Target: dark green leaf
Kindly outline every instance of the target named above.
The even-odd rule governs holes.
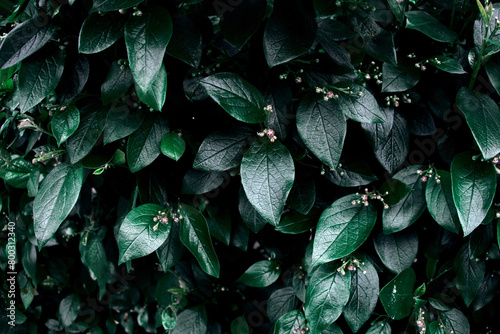
[[[394,205],[398,203],[412,191],[412,188],[411,188],[403,182],[399,180],[395,179],[387,179],[378,191],[382,195],[384,199],[384,203],[390,205]]]
[[[387,93],[392,92],[402,92],[410,89],[414,87],[418,82],[420,78],[420,72],[414,68],[410,68],[398,66],[393,65],[388,63],[384,63],[382,67],[382,91]]]
[[[457,209],[460,222],[465,236],[469,235],[483,220],[486,216],[494,197],[496,189],[496,174],[493,166],[486,162],[482,162],[478,159],[474,160],[470,152],[464,152],[457,155],[453,161],[451,167],[451,176],[453,199]]]
[[[416,257],[418,249],[418,234],[406,231],[401,231],[403,232],[394,233],[387,235],[380,233],[373,239],[375,248],[376,251],[383,263],[390,271],[397,274],[412,266]]]
[[[210,206],[207,210],[210,216],[207,221],[209,227],[210,233],[213,236],[217,239],[221,241],[227,246],[228,246],[230,242],[231,232],[231,218],[230,214],[228,210],[224,210],[219,212],[214,213]]]
[[[387,0],[388,4],[397,20],[401,22],[404,22],[406,5],[408,4],[408,0],[399,1],[397,0]]]
[[[310,49],[314,41],[316,33],[316,23],[313,18],[314,14],[311,7],[306,4],[299,1],[288,1],[280,0],[275,2],[273,13],[266,23],[264,34],[264,53],[267,63],[271,67],[285,63],[302,55]]]
[[[296,296],[300,301],[304,303],[306,299],[306,274],[301,267],[299,270],[294,272],[293,274],[292,281],[293,288]]]
[[[347,158],[345,159],[341,159],[338,167],[333,170],[330,169],[326,174],[326,178],[333,183],[339,186],[344,187],[348,187],[363,186],[372,183],[378,179],[367,164],[361,159],[355,158]]]
[[[298,310],[293,310],[284,315],[277,321],[275,325],[273,334],[296,334],[298,329],[304,324],[306,320],[302,311]]]
[[[496,135],[500,132],[500,109],[494,100],[487,95],[477,92],[472,92],[463,86],[458,93],[456,103],[465,116],[468,125],[485,159],[491,159],[500,152],[500,136]]]
[[[168,236],[164,243],[157,249],[157,255],[164,272],[166,272],[178,262],[182,256],[185,250],[179,236],[180,227],[180,223],[173,221],[171,224],[171,231]]]
[[[136,6],[145,0],[94,0],[93,3],[92,11],[95,12],[103,12],[116,11],[121,9],[125,9]]]
[[[4,179],[6,183],[16,188],[26,188],[29,181],[30,175],[33,170],[33,165],[28,162],[20,157],[16,158],[12,158],[6,151],[2,150],[0,153],[0,178]]]
[[[60,225],[70,213],[78,199],[83,182],[83,167],[80,165],[74,165],[60,164],[53,169],[44,179],[33,203],[34,225],[35,234],[38,244],[38,248],[41,249],[55,233]]]
[[[57,101],[61,104],[67,104],[73,101],[83,90],[88,80],[90,73],[90,66],[88,58],[84,55],[80,55],[77,59],[74,59],[74,64],[72,63],[70,58],[65,65],[65,69],[57,87],[56,88],[55,93],[57,97]]]
[[[131,111],[127,105],[124,103],[111,107],[107,115],[103,138],[104,140],[104,144],[108,144],[112,142],[126,137],[135,132],[141,125],[146,115],[142,112],[138,111]]]
[[[252,0],[248,1],[237,2],[235,6],[227,10],[224,10],[220,23],[221,31],[227,41],[234,45],[236,47],[241,49],[250,38],[257,30],[266,12],[267,3],[263,0]]]
[[[424,11],[411,11],[405,13],[407,20],[406,28],[416,30],[420,32],[437,41],[447,43],[453,43],[457,38],[457,34],[453,31],[449,29],[442,23],[428,13]]]
[[[449,332],[453,331],[453,334],[470,334],[470,328],[469,323],[466,317],[462,312],[457,309],[452,309],[452,310],[441,313],[442,322],[444,326]]]
[[[361,126],[365,132],[369,142],[373,148],[375,152],[379,150],[387,142],[389,137],[390,137],[394,122],[394,116],[395,114],[393,108],[383,108],[382,111],[384,113],[384,117],[385,123],[378,123],[374,124],[366,123],[362,123]]]
[[[247,322],[244,315],[239,317],[234,319],[231,323],[231,334],[249,334],[250,330]]]
[[[361,86],[354,84],[350,84],[345,88],[350,90],[348,94],[340,93],[338,99],[334,99],[333,101],[337,102],[338,106],[347,117],[358,122],[365,123],[385,123],[385,115],[380,109],[378,104],[373,95],[368,90]]]
[[[101,92],[102,102],[105,106],[117,100],[125,94],[133,83],[133,79],[132,74],[130,69],[124,65],[121,65],[116,61],[111,64],[110,70],[106,78],[101,86]]]
[[[393,332],[389,323],[385,321],[380,321],[375,323],[367,330],[366,334],[390,334]]]
[[[244,188],[240,188],[239,197],[239,203],[238,207],[240,215],[243,221],[247,227],[255,233],[257,233],[268,223],[255,209],[249,201],[243,189]]]
[[[199,305],[191,308],[186,309],[180,313],[177,317],[177,321],[175,326],[171,333],[174,334],[199,333],[207,333],[207,316],[205,306]]]
[[[354,333],[358,332],[359,330],[369,318],[374,310],[378,300],[379,286],[379,280],[377,272],[373,266],[368,260],[364,260],[364,264],[356,270],[351,272],[351,295],[349,301],[345,307],[343,314],[349,326]]]
[[[333,61],[337,64],[343,67],[351,69],[354,67],[351,63],[351,56],[347,49],[343,47],[331,39],[330,32],[322,29],[319,29],[316,36],[317,40],[321,43],[321,45]],[[333,22],[333,20],[327,20]]]
[[[368,54],[374,58],[386,63],[396,66],[397,64],[396,51],[394,43],[394,35],[390,31],[383,30],[374,36],[364,34],[363,39],[364,41],[363,50]]]
[[[248,142],[250,141],[250,134],[246,131],[241,131],[244,129],[239,128],[238,131],[234,131],[219,133],[214,133],[207,136],[200,146],[193,163],[193,168],[206,171],[224,171],[239,166],[245,150],[248,146]]]
[[[345,117],[333,98],[327,101],[312,95],[306,95],[300,102],[297,112],[297,128],[301,138],[309,149],[324,163],[330,168],[336,168],[340,158],[344,143],[347,127]]]
[[[203,271],[214,277],[219,277],[220,265],[211,240],[207,223],[203,215],[195,209],[187,205],[183,205],[181,212],[183,213],[184,219],[182,222],[180,230],[180,239],[182,242],[190,251],[194,255]]]
[[[306,216],[313,206],[315,201],[316,195],[316,189],[315,185],[314,178],[310,177],[305,177],[303,178],[299,178],[295,180],[288,199],[288,203],[293,209]]]
[[[331,323],[326,329],[321,332],[321,334],[343,334],[343,332],[341,328],[335,323]]]
[[[246,270],[237,280],[241,282],[248,286],[253,287],[265,287],[270,285],[276,281],[279,277],[281,273],[281,270],[278,263],[275,261],[271,261],[266,260],[255,263]]]
[[[313,208],[306,216],[298,212],[293,212],[286,215],[280,222],[276,227],[276,231],[283,233],[290,234],[297,234],[305,232],[310,230],[315,227],[318,221],[321,211],[320,209]]]
[[[173,132],[169,132],[163,136],[161,143],[161,152],[165,155],[174,160],[177,161],[181,158],[184,153],[186,146],[186,144],[180,134]]]
[[[240,121],[248,123],[256,123],[263,122],[266,118],[266,113],[264,109],[266,105],[265,101],[261,93],[252,85],[238,75],[233,73],[218,73],[203,79],[200,83],[212,99],[217,103],[229,114]]]
[[[320,333],[332,323],[336,321],[341,314],[349,299],[350,294],[351,276],[351,272],[347,271],[344,275],[337,271],[337,263],[331,262],[322,265],[315,270],[310,278],[306,293],[306,301],[304,311],[309,324],[310,329],[312,333]]]
[[[495,61],[491,59],[486,63],[484,67],[486,71],[489,80],[491,84],[497,93],[498,94],[500,94],[500,65]]]
[[[442,170],[436,170],[436,174],[439,175],[439,184],[434,176],[427,181],[425,197],[426,196],[427,207],[431,215],[440,226],[455,233],[460,233],[460,223],[454,201],[453,202],[452,190],[451,175],[449,172]]]
[[[228,178],[228,174],[217,172],[206,172],[190,169],[184,177],[182,187],[182,193],[187,194],[201,194],[209,192],[217,188],[223,184]]]
[[[66,146],[71,163],[76,163],[83,159],[93,148],[105,127],[107,110],[103,106],[88,105],[81,109],[80,118],[80,122],[77,130],[66,140]]]
[[[266,139],[259,139],[254,142],[244,156],[242,161],[240,173],[241,174],[242,184],[248,199],[260,215],[275,226],[279,223],[284,206],[289,193],[293,185],[295,174],[295,170],[292,157],[285,146],[278,141],[272,142]]]
[[[422,166],[414,165],[406,168],[397,173],[393,178],[401,181],[410,187],[412,191],[400,201],[396,204],[391,206],[383,211],[382,217],[384,234],[394,233],[402,230],[414,223],[421,215],[425,210],[426,206],[425,193],[425,183],[421,180],[421,176],[416,172],[422,168]]]
[[[188,16],[177,14],[172,14],[173,32],[171,39],[167,47],[166,53],[180,60],[193,67],[197,68],[200,64],[202,56],[202,36],[198,27]]]
[[[79,125],[80,121],[80,113],[78,109],[74,105],[70,105],[62,108],[56,111],[52,118],[51,125],[52,131],[56,139],[59,146],[67,140],[77,129]]]
[[[12,30],[9,33],[0,46],[0,69],[6,69],[18,63],[34,53],[46,44],[51,39],[57,28],[48,18],[47,14],[40,14],[42,15],[37,15],[18,25]]]
[[[161,153],[161,141],[164,134],[168,132],[169,129],[166,120],[158,114],[151,114],[146,116],[145,120],[135,132],[130,135],[127,144],[127,160],[130,171],[134,173],[151,164]]]
[[[157,250],[166,240],[171,230],[171,224],[169,215],[164,215],[169,221],[165,223],[161,221],[164,216],[160,214],[164,209],[160,206],[156,204],[144,204],[134,209],[127,214],[120,227],[118,240],[119,256],[119,264],[123,263],[129,260],[145,256]]]
[[[77,317],[80,309],[80,297],[76,294],[71,294],[62,299],[59,305],[59,313],[61,322],[64,327],[68,327],[73,324]]]
[[[271,322],[274,323],[285,314],[296,308],[297,302],[295,295],[294,289],[291,287],[286,287],[274,291],[269,298],[267,304],[267,314]]]
[[[128,57],[135,82],[143,91],[149,90],[155,79],[161,67],[167,46],[171,38],[173,29],[170,14],[165,8],[157,6],[148,6],[148,8],[142,12],[142,16],[134,16],[130,17],[125,26],[125,41],[127,48]]]
[[[410,314],[414,305],[413,294],[414,286],[416,281],[416,277],[413,269],[409,268],[400,273],[380,290],[379,298],[388,316],[395,320],[402,319]]]
[[[112,45],[123,36],[123,31],[127,16],[116,13],[105,13],[104,15],[100,13],[93,13],[85,19],[80,31],[78,43],[78,49],[80,53],[91,54],[100,52],[106,49]]]
[[[329,18],[318,21],[318,34],[322,33],[326,36],[328,36],[331,40],[336,41],[341,41],[349,39],[355,37],[356,35],[355,31],[344,23],[338,20],[331,19]]]
[[[468,245],[463,245],[454,260],[454,269],[456,273],[456,287],[460,292],[460,294],[467,307],[469,307],[476,295],[483,281],[485,274],[485,261],[478,258],[474,258],[474,255],[470,253]]]
[[[95,237],[89,240],[85,252],[85,260],[89,269],[97,281],[99,288],[99,298],[103,298],[104,294],[105,294],[109,268],[105,250],[103,245],[100,239]]]
[[[53,52],[44,56],[34,56],[23,62],[19,75],[19,80],[18,93],[21,114],[35,106],[40,102],[56,88],[62,75],[64,67],[64,58],[62,52],[58,49]]]
[[[244,225],[240,223],[237,223],[235,227],[235,228],[232,229],[231,241],[231,245],[232,245],[246,252],[248,247],[249,239],[249,228]]]
[[[350,254],[363,244],[368,237],[375,224],[377,216],[377,212],[373,204],[365,205],[356,203],[362,198],[358,195],[352,194],[339,199],[323,212],[318,222],[316,234],[314,238],[313,261],[313,265],[323,264]]]
[[[150,88],[146,91],[142,90],[140,86],[136,85],[136,89],[137,95],[141,101],[149,107],[151,112],[152,110],[161,111],[165,102],[166,98],[167,86],[167,73],[164,65],[162,63],[160,69],[157,73]]]
[[[37,259],[36,245],[35,245],[29,241],[26,241],[23,247],[22,254],[22,259],[21,261],[25,272],[31,279],[35,286],[37,285],[36,269]]]
[[[463,74],[467,73],[463,68],[461,64],[456,60],[455,59],[444,56],[437,56],[430,59],[429,58],[429,63],[435,67],[443,71],[454,74]]]

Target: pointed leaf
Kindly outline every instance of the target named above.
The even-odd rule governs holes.
[[[241,218],[245,224],[252,232],[257,233],[268,223],[256,210],[249,201],[243,189],[244,188],[240,188],[239,197],[239,203],[238,207]]]
[[[485,275],[485,262],[483,259],[475,258],[470,252],[468,245],[462,246],[454,261],[454,269],[456,273],[456,287],[458,290],[467,307],[470,306],[483,282]]]
[[[59,313],[62,325],[67,328],[71,326],[76,319],[78,315],[80,308],[80,297],[76,294],[71,294],[62,299],[59,305]]]
[[[255,263],[246,270],[238,279],[238,281],[243,283],[248,286],[253,287],[265,287],[270,285],[276,281],[279,277],[281,273],[281,269],[279,268],[279,264],[275,261],[264,260],[259,262]]]
[[[395,320],[403,319],[409,315],[414,305],[413,293],[416,277],[413,269],[409,268],[400,273],[382,288],[379,294],[379,298],[388,316]]]
[[[394,233],[387,235],[380,233],[373,239],[376,252],[386,267],[392,272],[397,274],[408,268],[413,264],[417,254],[418,248],[418,234],[405,231],[401,231],[403,232]]]
[[[321,213],[321,209],[317,208],[313,208],[306,216],[298,212],[293,212],[286,215],[280,222],[278,226],[276,226],[276,230],[282,233],[291,234],[296,234],[303,233],[312,229],[316,226],[319,217]]]
[[[402,92],[410,89],[414,87],[418,82],[420,78],[420,73],[416,69],[412,68],[406,68],[398,66],[393,65],[388,63],[384,63],[382,69],[383,79],[382,88],[382,92]]]
[[[160,263],[164,272],[168,272],[181,258],[185,250],[179,236],[180,224],[181,223],[173,221],[175,222],[171,222],[171,231],[168,236],[164,243],[158,248],[156,252]]]
[[[293,185],[295,174],[295,170],[292,157],[285,146],[278,141],[272,142],[266,139],[260,139],[255,141],[244,155],[241,166],[241,174],[242,184],[248,199],[260,215],[273,225],[278,225],[288,195]]]
[[[296,334],[294,331],[305,323],[306,320],[302,311],[298,310],[294,310],[285,314],[277,321],[275,325],[273,334]]]
[[[447,330],[449,332],[453,331],[454,334],[470,334],[470,326],[467,317],[459,310],[454,308],[448,311],[441,313],[442,322],[444,326]]]
[[[316,189],[315,185],[314,178],[310,177],[306,177],[304,178],[300,178],[295,181],[288,198],[288,204],[297,211],[306,216],[309,211],[310,211],[314,204],[316,197]]]
[[[197,68],[200,64],[202,56],[202,35],[197,25],[188,16],[179,14],[172,14],[173,30],[173,34],[171,39],[168,44],[166,53],[180,60],[193,67]]]
[[[228,174],[217,172],[206,172],[194,170],[190,169],[184,177],[181,192],[184,194],[203,194],[211,191],[217,188],[223,184],[225,180],[229,178]]]
[[[147,91],[142,90],[139,86],[136,86],[137,95],[142,102],[152,109],[157,111],[161,111],[165,102],[166,98],[167,86],[167,73],[164,65],[162,64],[159,71],[154,79],[152,84]]]
[[[457,34],[435,18],[428,13],[424,11],[411,11],[405,13],[407,20],[406,28],[416,30],[421,32],[431,38],[437,41],[447,43],[453,43],[457,38]]]
[[[456,60],[445,56],[440,55],[429,59],[429,63],[435,67],[443,71],[454,74],[463,74],[467,73],[463,68],[461,64]]]
[[[204,305],[199,305],[197,306],[183,310],[177,317],[176,324],[174,328],[171,332],[173,334],[198,333],[207,333],[207,317],[206,310]]]
[[[106,78],[101,86],[101,93],[102,101],[103,105],[107,105],[117,100],[121,97],[126,94],[130,87],[133,83],[133,79],[132,74],[130,68],[126,67],[125,65],[121,65],[117,62],[112,62],[110,70]]]
[[[295,295],[294,289],[291,287],[286,287],[274,291],[269,298],[267,304],[267,314],[271,322],[274,323],[280,318],[287,313],[296,308],[297,302]]]
[[[163,136],[161,143],[161,150],[163,154],[176,161],[178,161],[182,156],[184,152],[186,147],[186,143],[178,133],[173,132],[169,132]]]
[[[127,137],[133,133],[141,126],[146,115],[139,111],[132,111],[124,104],[118,104],[110,108],[106,118],[106,122],[103,137],[105,145],[117,140]]]
[[[99,297],[101,298],[105,295],[109,268],[105,250],[103,245],[100,239],[95,237],[88,242],[85,253],[85,260],[88,267],[95,277],[98,283],[99,289]]]
[[[59,146],[67,140],[77,129],[79,125],[80,121],[80,113],[74,104],[60,109],[56,111],[52,118],[51,124],[51,128]]]
[[[105,13],[104,15],[100,13],[92,13],[84,21],[80,31],[78,43],[78,52],[86,54],[91,54],[100,52],[106,49],[112,45],[123,36],[124,27],[127,17],[118,13]]]
[[[350,89],[349,94],[340,93],[338,99],[334,99],[333,101],[337,102],[338,106],[347,117],[355,121],[363,123],[385,123],[385,116],[374,97],[368,90],[361,86],[354,84],[349,84],[348,88]]]

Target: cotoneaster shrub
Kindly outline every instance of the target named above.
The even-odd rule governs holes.
[[[2,270],[2,333],[233,333],[371,333],[428,333],[435,334],[496,333],[500,325],[498,316],[500,212],[497,187],[500,146],[500,40],[499,5],[469,0],[426,1],[390,0],[214,0],[23,0],[2,2],[0,61],[0,160],[2,228],[0,259]]]

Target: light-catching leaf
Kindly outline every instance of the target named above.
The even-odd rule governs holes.
[[[388,316],[395,320],[402,319],[410,314],[414,304],[413,293],[416,277],[412,268],[408,268],[400,273],[380,290],[379,298]]]
[[[55,167],[45,178],[42,183],[41,187],[36,196],[33,204],[34,224],[35,235],[38,243],[38,248],[41,249],[55,233],[61,224],[70,213],[78,199],[83,182],[83,169],[82,165],[68,165],[63,163]]]
[[[363,123],[385,123],[385,116],[374,97],[368,90],[361,86],[356,84],[349,84],[345,89],[349,89],[349,94],[340,93],[338,98],[333,99],[345,115],[347,117],[355,121]]]
[[[175,326],[171,333],[174,334],[197,333],[207,333],[207,317],[206,310],[204,305],[199,305],[197,306],[183,310],[177,317],[176,325]]]
[[[457,38],[457,34],[435,18],[428,13],[424,11],[411,11],[405,13],[407,20],[406,28],[416,30],[421,32],[431,38],[437,41],[445,43],[453,43]]]
[[[80,112],[75,105],[70,105],[61,109],[56,111],[52,118],[51,124],[51,128],[59,146],[67,140],[77,129],[79,125],[80,121]]]
[[[85,252],[85,261],[89,269],[92,273],[96,279],[99,287],[99,297],[101,298],[105,295],[109,268],[105,250],[103,245],[101,241],[98,237],[93,237],[88,241]]]
[[[387,63],[384,63],[382,67],[383,80],[382,85],[382,92],[402,92],[412,88],[417,84],[420,78],[420,73],[416,69],[412,68],[405,68]]]
[[[267,307],[267,314],[271,322],[274,323],[280,318],[287,313],[296,308],[297,302],[294,291],[293,287],[287,287],[275,290],[270,296],[268,300]]]
[[[408,268],[413,264],[417,254],[418,248],[418,234],[406,231],[401,231],[401,232],[385,235],[382,233],[378,234],[373,240],[376,251],[385,266],[392,272],[397,274]]]
[[[117,100],[125,94],[133,83],[133,79],[131,71],[128,67],[124,65],[120,65],[119,62],[112,62],[109,72],[106,78],[101,86],[101,91],[102,103],[106,105],[110,104]],[[117,106],[112,106],[115,108]]]
[[[276,281],[279,277],[281,273],[281,270],[278,263],[275,261],[264,260],[253,264],[238,278],[238,280],[248,286],[253,287],[265,287],[270,285]]]
[[[169,132],[163,136],[161,143],[161,152],[165,155],[174,160],[177,161],[181,158],[184,153],[186,147],[186,143],[182,138],[180,134],[173,132]]]
[[[112,45],[123,36],[124,27],[127,17],[118,13],[106,13],[103,15],[100,13],[91,13],[85,20],[80,31],[78,43],[78,49],[80,53],[89,54],[98,53],[106,49]]]
[[[59,307],[59,314],[62,325],[66,328],[71,326],[76,319],[78,315],[80,308],[80,297],[76,294],[70,294],[61,300]]]
[[[454,260],[454,269],[456,273],[456,286],[466,306],[469,307],[476,296],[485,276],[485,267],[486,267],[484,259],[475,258],[473,254],[470,252],[469,245],[465,244],[461,248]]]
[[[119,264],[123,263],[129,260],[145,256],[157,250],[165,241],[170,233],[171,227],[170,221],[165,223],[161,221],[163,217],[159,212],[163,212],[164,208],[156,204],[144,204],[129,212],[124,219],[120,227],[118,240],[119,256]],[[165,216],[169,221],[172,217]]]
[[[294,310],[285,314],[277,321],[275,325],[273,334],[295,334],[294,331],[301,327],[305,322],[306,320],[302,311],[298,310]]]
[[[164,105],[166,99],[167,85],[167,73],[164,65],[162,63],[161,66],[148,90],[143,90],[140,86],[136,85],[136,89],[137,95],[142,102],[152,109],[157,111],[161,111]]]

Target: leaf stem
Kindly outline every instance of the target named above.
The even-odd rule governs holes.
[[[474,86],[478,73],[482,65],[483,61],[483,57],[487,44],[487,38],[488,34],[489,26],[486,26],[486,30],[478,56],[478,60],[477,61],[474,65],[473,72],[470,83],[469,84],[469,90],[472,90]]]

